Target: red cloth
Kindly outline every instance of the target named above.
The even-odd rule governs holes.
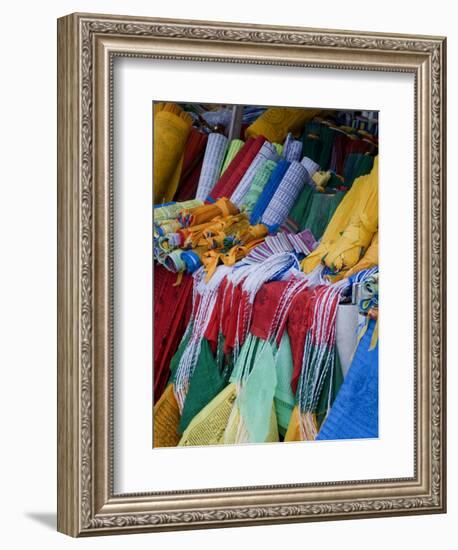
[[[269,339],[272,325],[281,297],[288,282],[278,281],[273,282],[265,283],[257,293],[255,298],[252,317],[252,321],[250,331],[253,335],[264,340]],[[281,335],[278,335],[277,341],[281,340]]]
[[[170,362],[178,347],[190,318],[192,307],[192,288],[193,280],[191,276],[185,274],[179,286],[173,286],[177,279],[177,274],[170,272],[160,265],[154,264],[154,316],[153,331],[154,351],[153,355],[154,365],[153,375],[154,385],[154,398],[156,403],[164,390],[170,375]]]
[[[293,362],[293,373],[291,383],[292,392],[296,394],[296,390],[302,367],[305,338],[313,322],[313,311],[317,294],[314,289],[306,289],[297,293],[294,297],[288,316],[287,325],[287,329],[290,340]]]
[[[243,146],[229,165],[214,187],[210,195],[215,200],[223,197],[230,198],[237,187],[243,176],[266,140],[265,136],[259,136],[255,139],[251,138],[247,140]]]
[[[207,135],[199,131],[192,126],[185,147],[181,174],[178,187],[174,197],[174,201],[183,201],[193,199],[195,196],[202,166],[207,140]]]

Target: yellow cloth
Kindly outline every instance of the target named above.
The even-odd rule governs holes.
[[[351,188],[347,193],[336,210],[322,237],[320,245],[308,256],[301,262],[302,270],[308,274],[322,262],[336,271],[351,268],[358,262],[378,228],[378,157],[375,157],[373,169],[370,174],[357,178]]]
[[[337,281],[344,277],[349,277],[360,271],[368,269],[378,265],[379,261],[378,256],[378,231],[373,237],[370,245],[362,259],[355,265],[352,268],[345,272],[343,272],[333,279],[333,282]]]
[[[173,389],[173,384],[169,384],[154,407],[153,414],[153,447],[170,447],[177,446],[180,437],[177,431],[180,419],[180,413]]]
[[[292,108],[278,107],[273,107],[268,109],[255,121],[246,129],[245,134],[246,138],[255,137],[262,135],[270,141],[279,143],[283,142],[289,132],[292,132],[297,137],[305,125],[305,124],[322,111],[315,109]]]
[[[192,124],[192,118],[177,105],[173,103],[157,103],[154,107],[154,168],[153,172],[154,204],[171,201],[177,189],[181,172],[184,151],[186,143]]]
[[[316,416],[314,413],[307,413],[304,417],[304,421],[307,415],[307,423],[301,429],[300,413],[297,405],[295,405],[294,409],[293,409],[288,427],[284,440],[285,442],[300,441],[311,441],[315,440],[318,430]],[[309,429],[306,429],[308,424]]]
[[[233,408],[228,421],[224,434],[223,444],[237,444],[250,443],[248,433],[244,425],[243,419],[240,414],[238,406],[234,404]],[[278,424],[274,405],[273,403],[270,419],[268,434],[263,442],[279,442]]]
[[[179,442],[179,446],[191,446],[214,445],[223,444],[224,434],[236,397],[236,388],[235,384],[229,384],[207,405],[194,417],[184,432],[182,437]]]

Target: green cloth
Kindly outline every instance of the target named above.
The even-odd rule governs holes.
[[[246,210],[250,215],[259,198],[273,171],[277,164],[275,161],[270,160],[266,160],[259,168],[256,172],[249,189],[243,201]]]
[[[311,185],[306,184],[302,189],[289,214],[286,224],[287,228],[294,232],[298,232],[305,229],[304,223],[309,214],[313,198],[315,191]]]
[[[293,373],[293,366],[292,353],[288,333],[285,331],[282,337],[277,355],[276,354],[275,364],[277,380],[274,397],[274,401],[279,433],[283,436],[285,435],[290,422],[290,418],[295,404],[294,394],[291,388],[291,381]]]
[[[338,191],[338,192],[331,194],[316,192],[315,191],[306,216],[302,220],[300,230],[309,229],[317,240],[321,239],[334,213],[346,193],[342,191]]]
[[[182,434],[192,420],[226,385],[224,377],[217,367],[216,361],[212,353],[209,342],[203,337],[201,344],[201,348],[195,369],[191,377],[178,429],[178,432]]]
[[[228,148],[222,167],[220,175],[222,175],[232,161],[243,146],[244,142],[239,139],[235,139],[231,141],[231,142]]]
[[[253,358],[253,365],[251,371],[243,382],[236,401],[242,418],[249,437],[249,442],[256,443],[265,442],[269,434],[269,430],[272,411],[273,400],[277,382],[276,369],[272,347],[270,343],[266,341],[261,341]]]

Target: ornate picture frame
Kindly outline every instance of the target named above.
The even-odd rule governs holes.
[[[74,14],[58,19],[58,530],[72,536],[84,536],[138,532],[251,525],[446,512],[445,360],[445,270],[446,252],[445,219],[446,204],[445,139],[446,41],[443,37],[398,35],[345,31],[88,14]],[[118,56],[186,60],[413,73],[415,80],[415,407],[415,475],[411,478],[221,489],[132,494],[113,494],[113,223],[113,139],[112,132],[113,98],[112,61]]]

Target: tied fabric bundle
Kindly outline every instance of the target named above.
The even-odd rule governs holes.
[[[252,124],[247,129],[245,133],[247,138],[252,137],[263,136],[271,142],[283,143],[289,131],[294,135],[298,135],[306,123],[320,113],[320,110],[314,109],[289,108],[279,107],[274,107],[268,109]]]
[[[245,144],[240,150],[234,158],[218,181],[210,194],[211,199],[226,198],[230,198],[250,165],[260,150],[266,140],[262,135],[255,139],[247,140]]]
[[[279,185],[261,218],[261,222],[268,226],[273,226],[282,224],[286,219],[294,203],[306,181],[308,174],[306,169],[297,161],[293,161],[284,175]]]
[[[192,200],[181,202],[175,202],[163,205],[155,206],[153,211],[154,221],[156,223],[175,219],[179,215],[182,210],[191,209],[203,205],[203,201],[193,199]]]
[[[216,133],[211,133],[208,138],[207,146],[205,152],[203,163],[198,186],[196,196],[197,199],[204,200],[207,198],[215,185],[220,173],[227,147],[227,139],[224,135]]]
[[[251,213],[250,222],[253,225],[259,223],[265,211],[290,165],[288,161],[284,160],[280,160],[272,172],[271,175]]]
[[[157,103],[154,107],[154,168],[153,173],[154,201],[157,205],[162,202],[170,202],[173,198],[177,189],[182,167],[184,150],[192,124],[192,118],[177,105],[173,103]]]
[[[228,199],[222,198],[214,203],[197,207],[189,210],[188,212],[183,212],[183,217],[187,217],[189,222],[188,225],[195,226],[205,223],[219,216],[226,216],[238,214],[238,210]]]
[[[270,142],[265,142],[245,173],[231,197],[231,201],[239,207],[242,203],[244,198],[248,191],[257,171],[266,160],[276,161],[280,160],[278,154],[274,146]]]

